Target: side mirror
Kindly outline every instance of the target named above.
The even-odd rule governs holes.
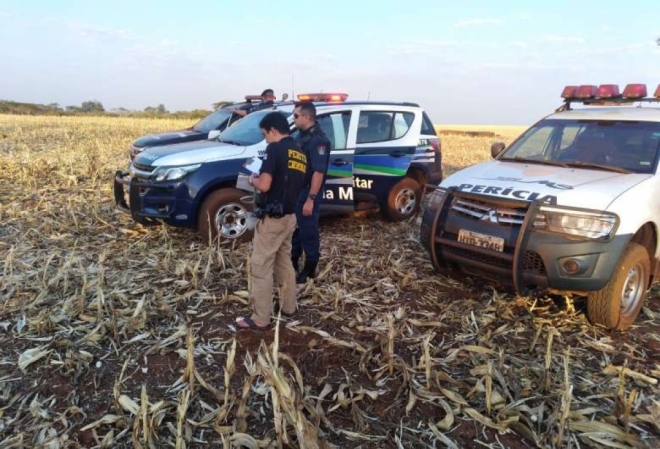
[[[495,158],[504,150],[505,146],[506,145],[502,142],[494,142],[491,146],[491,155],[494,159]]]
[[[282,96],[282,101],[286,101],[289,97],[288,93],[284,93]]]
[[[213,130],[209,132],[208,136],[208,140],[212,140],[218,137],[221,133],[221,131],[219,130]]]

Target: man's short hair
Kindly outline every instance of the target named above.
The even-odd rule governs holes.
[[[299,108],[302,115],[306,115],[312,120],[316,120],[316,107],[312,102],[308,101],[301,101],[295,103],[295,108]]]
[[[283,135],[290,135],[290,130],[288,121],[285,115],[278,111],[274,111],[269,113],[263,117],[259,124],[260,128],[266,131],[271,131],[269,130],[274,129]]]
[[[273,95],[274,97],[274,90],[272,89],[266,89],[261,93],[261,97],[263,97],[267,95]]]

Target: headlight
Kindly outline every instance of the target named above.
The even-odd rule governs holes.
[[[535,229],[543,230],[571,236],[589,239],[598,239],[605,240],[611,237],[616,229],[619,221],[618,215],[596,211],[588,211],[567,209],[554,207],[542,206],[536,216],[533,224]]]
[[[202,164],[196,164],[192,165],[173,167],[159,167],[154,171],[153,176],[156,181],[173,181],[180,180],[188,174],[200,168]]]
[[[439,208],[443,201],[447,191],[443,188],[436,188],[430,195],[427,202],[425,204],[426,209],[435,209]]]

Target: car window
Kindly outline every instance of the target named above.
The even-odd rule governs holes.
[[[531,129],[526,132],[517,143],[517,151],[511,153],[507,151],[506,157],[514,157],[513,153],[515,153],[515,157],[533,159],[545,159],[544,154],[550,142],[550,138],[555,128],[552,126],[549,125],[545,126],[538,126]]]
[[[588,163],[621,168],[637,173],[653,173],[660,157],[660,123],[652,122],[604,120],[554,120],[550,119],[541,121],[528,130],[506,150],[500,159],[529,159],[555,161],[565,163]]]
[[[324,115],[317,116],[317,122],[329,140],[331,145],[331,150],[342,150],[347,148],[347,138],[351,114],[350,112],[338,112]]]
[[[381,142],[399,138],[405,135],[409,130],[414,118],[414,113],[410,112],[400,112],[362,111],[359,117],[357,135],[357,143],[366,143]]]
[[[564,127],[563,127],[561,140],[559,150],[563,150],[574,143],[578,135],[583,128],[580,123],[571,123]]]
[[[415,117],[414,113],[406,112],[397,112],[394,116],[394,131],[393,138],[396,139],[403,137],[408,131]]]
[[[435,128],[432,122],[426,113],[424,111],[422,115],[423,117],[421,132],[422,135],[437,135]]]
[[[265,110],[261,111],[257,111],[250,114],[238,121],[233,125],[222,132],[218,138],[219,141],[223,141],[245,146],[253,145],[264,140],[259,124],[263,117],[273,111],[269,110]],[[288,118],[292,114],[278,111]]]
[[[193,129],[202,133],[211,131],[212,130],[220,129],[222,124],[223,126],[232,113],[230,108],[222,108],[218,109],[201,120],[193,126]]]

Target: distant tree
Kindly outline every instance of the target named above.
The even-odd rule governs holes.
[[[234,102],[232,101],[218,101],[220,102],[213,103],[213,108],[214,110],[222,107],[228,106],[234,104]]]
[[[90,100],[92,101],[87,101],[82,103],[81,106],[81,110],[86,113],[100,113],[105,112],[105,110],[101,102],[97,100]]]
[[[77,106],[69,105],[70,106],[66,106],[65,111],[68,113],[78,113],[82,112],[82,108]]]
[[[161,115],[168,114],[169,112],[163,104],[159,104],[156,108],[156,113]]]
[[[660,37],[656,39],[656,42],[659,47],[660,45]]]

